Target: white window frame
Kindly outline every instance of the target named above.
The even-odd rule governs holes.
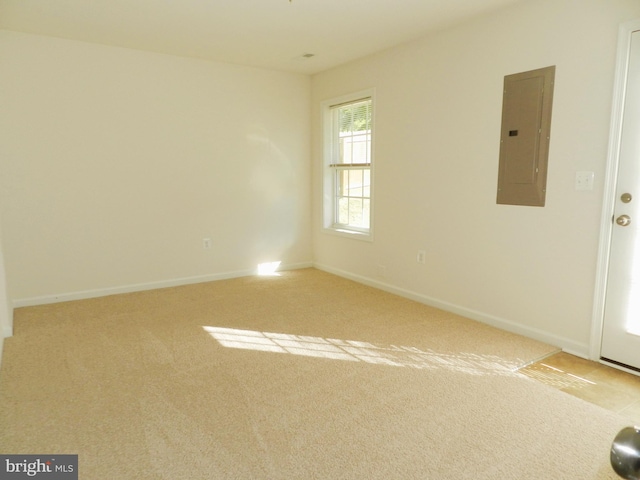
[[[323,207],[322,222],[323,232],[337,235],[369,241],[373,241],[374,195],[374,165],[375,119],[375,89],[372,88],[323,101],[321,105],[322,112],[323,146]],[[334,123],[332,111],[334,107],[367,99],[371,99],[371,136],[369,173],[370,173],[369,197],[370,201],[369,210],[369,228],[356,227],[337,223],[337,180],[336,175],[337,169],[332,166],[338,164]]]

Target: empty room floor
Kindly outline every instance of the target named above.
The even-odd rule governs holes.
[[[593,361],[586,360],[564,352],[560,352],[535,363],[522,368],[520,372],[534,379],[589,402],[618,413],[627,418],[635,425],[640,425],[640,377]]]

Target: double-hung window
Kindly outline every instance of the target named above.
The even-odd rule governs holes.
[[[324,126],[325,167],[324,184],[324,229],[337,233],[352,234],[371,239],[372,186],[373,90],[324,103],[324,112],[325,117]]]

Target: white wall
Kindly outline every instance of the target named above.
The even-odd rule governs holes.
[[[253,272],[260,262],[281,261],[290,267],[312,261],[309,218],[310,152],[310,77],[45,37],[0,31],[0,213],[4,235],[5,256],[10,296],[19,305],[72,297],[75,292],[106,292],[125,286],[143,287]],[[214,248],[204,251],[202,240],[210,236]]]
[[[618,29],[620,23],[640,16],[640,3],[636,0],[542,0],[522,3],[443,32],[312,77],[314,190],[313,225],[314,250],[317,266],[553,343],[577,354],[588,355],[595,275]],[[369,87],[376,87],[374,242],[369,243],[321,233],[321,160],[320,101]],[[546,204],[544,208],[496,205],[496,199],[503,76],[551,65],[557,65]],[[595,171],[595,190],[586,192],[573,189],[576,171]],[[427,251],[426,265],[415,262],[418,249]],[[386,266],[386,276],[380,276],[378,265]]]

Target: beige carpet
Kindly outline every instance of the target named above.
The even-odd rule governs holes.
[[[607,462],[612,438],[626,423],[620,417],[518,374],[516,369],[557,349],[319,271],[308,269],[286,272],[276,277],[252,277],[16,310],[14,337],[6,340],[0,380],[0,453],[79,454],[80,479],[587,479],[616,478]]]

